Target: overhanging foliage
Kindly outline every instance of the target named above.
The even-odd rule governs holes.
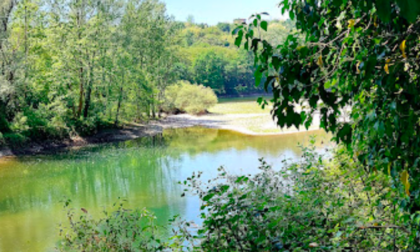
[[[335,133],[336,140],[347,145],[349,150],[370,170],[381,170],[392,175],[404,184],[407,195],[407,199],[400,202],[402,206],[410,206],[412,213],[420,209],[419,195],[420,175],[420,93],[418,76],[420,49],[419,43],[420,33],[420,2],[415,0],[366,0],[358,1],[336,0],[317,1],[283,0],[279,5],[283,13],[288,12],[291,19],[295,20],[298,33],[290,35],[284,43],[279,45],[271,44],[257,31],[268,28],[261,14],[253,16],[249,25],[241,25],[233,32],[237,34],[236,44],[254,52],[255,58],[257,86],[264,75],[266,77],[265,88],[273,87],[274,116],[281,127],[302,126],[309,127],[315,114],[320,113],[320,126],[326,130]],[[346,108],[351,110],[348,117],[342,117]]]

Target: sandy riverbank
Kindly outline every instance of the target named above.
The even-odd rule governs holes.
[[[199,126],[211,128],[223,129],[235,131],[249,135],[275,135],[295,133],[307,131],[304,127],[297,129],[295,127],[280,129],[273,120],[271,114],[215,114],[211,113],[206,115],[198,116],[189,115],[185,114],[181,115],[175,115],[169,116],[163,120],[159,121],[157,124],[163,128],[178,128]],[[315,130],[319,130],[319,127],[312,126],[309,130],[311,131]],[[319,125],[319,120],[317,117],[314,121],[314,125]]]

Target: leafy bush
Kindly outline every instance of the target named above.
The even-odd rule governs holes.
[[[94,220],[84,208],[80,209],[85,213],[76,219],[74,209],[68,209],[69,228],[71,232],[64,233],[62,228],[60,234],[63,238],[58,245],[59,251],[160,251],[163,247],[158,236],[159,228],[155,223],[155,216],[146,210],[133,211],[124,209],[122,200],[114,204],[114,208],[117,204],[117,210],[112,212],[103,211],[104,217],[98,220]],[[65,202],[66,207],[70,205],[70,200]]]
[[[314,147],[309,147],[304,149],[301,162],[282,161],[283,168],[277,171],[261,159],[260,174],[243,176],[229,175],[223,168],[219,168],[219,177],[205,182],[200,179],[201,173],[195,174],[182,183],[187,187],[184,191],[199,195],[201,202],[201,213],[202,225],[193,229],[193,223],[177,218],[172,222],[173,237],[165,241],[158,239],[159,244],[152,248],[187,251],[414,251],[418,243],[416,236],[420,219],[418,215],[411,215],[398,206],[398,202],[405,199],[404,187],[390,189],[390,177],[383,174],[366,173],[362,166],[342,151],[336,152],[333,160],[327,162],[324,157],[317,154]],[[73,236],[86,233],[83,228],[98,230],[107,221],[103,220],[98,222],[91,221],[87,224],[73,225]],[[76,241],[71,239],[66,243],[73,248],[78,244],[90,244],[92,233],[79,236]],[[128,227],[122,225],[119,232],[124,238]],[[117,222],[122,217],[111,214],[112,222]],[[157,240],[154,236],[150,241],[154,244]],[[133,242],[129,241],[127,247],[131,248]],[[103,239],[100,231],[95,234]],[[140,226],[134,229],[140,231]]]
[[[15,147],[22,147],[27,140],[27,139],[24,135],[17,133],[6,133],[3,135],[4,141],[8,146]]]
[[[74,127],[76,132],[82,136],[87,136],[95,134],[101,126],[102,125],[102,121],[98,117],[94,116],[96,117],[91,117],[81,120],[74,120],[74,122],[72,123]]]
[[[196,85],[185,82],[179,82],[178,84],[170,86],[166,89],[165,94],[165,101],[164,110],[170,112],[178,110],[192,114],[197,114],[204,113],[208,109],[213,106],[217,104],[217,96],[211,88],[200,85]]]
[[[5,145],[6,143],[3,135],[0,131],[0,147]]]
[[[10,127],[12,131],[17,132],[21,132],[29,129],[29,127],[27,123],[28,118],[21,112],[20,112],[18,113],[17,113]]]
[[[39,104],[37,109],[28,108],[21,112],[17,113],[12,122],[10,127],[13,132],[22,134],[29,139],[34,140],[56,139],[60,139],[68,136],[69,128],[66,124],[65,112],[64,108],[61,107],[54,104],[47,105],[43,104]]]

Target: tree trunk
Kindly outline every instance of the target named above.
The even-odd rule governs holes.
[[[155,105],[153,102],[152,107],[152,118],[155,119],[156,117]]]
[[[83,116],[85,118],[89,117],[88,116],[89,109],[91,101],[92,86],[91,83],[90,83],[87,88],[87,90],[85,100],[85,104]]]
[[[0,99],[0,134],[1,132],[3,133],[10,132],[10,128],[8,122],[6,118],[6,104],[2,101]]]
[[[123,87],[125,79],[124,72],[122,72],[122,80],[120,86],[120,93],[117,107],[116,118],[114,124],[117,125],[118,121],[119,114],[121,106],[123,95]]]
[[[114,124],[117,125],[118,123],[118,119],[121,106],[122,99],[123,89],[123,85],[121,85],[120,88],[120,96],[118,102],[117,108],[116,117]]]
[[[79,103],[77,113],[77,117],[80,118],[82,111],[83,107],[84,89],[84,71],[82,59],[81,41],[82,35],[82,27],[84,24],[84,14],[85,16],[84,9],[84,5],[82,0],[82,4],[77,11],[76,17],[78,30],[77,32],[79,52],[79,62],[80,66],[79,73],[79,82],[80,80],[79,87]]]
[[[82,110],[83,106],[84,87],[83,78],[83,71],[84,71],[83,67],[80,67],[79,77],[80,81],[79,91],[80,89],[79,96],[79,103],[77,113],[77,117],[80,117],[81,115]]]
[[[83,114],[84,118],[87,118],[91,102],[91,97],[93,82],[93,65],[94,63],[92,62],[89,67],[89,79],[88,83],[87,88],[85,99],[84,113]],[[95,53],[93,56],[94,59],[95,55]]]

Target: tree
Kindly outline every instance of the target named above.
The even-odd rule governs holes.
[[[219,94],[224,93],[223,85],[224,81],[224,71],[225,61],[223,56],[213,51],[206,51],[201,54],[197,58],[193,65],[195,78],[194,77],[195,82],[200,83],[207,87],[211,87],[214,90]]]
[[[225,68],[224,79],[224,88],[227,95],[232,95],[252,93],[258,93],[263,91],[261,88],[255,87],[254,83],[255,83],[253,74],[254,68],[252,62],[252,57],[249,53],[244,51],[241,51],[232,58],[228,58]]]
[[[266,75],[265,88],[272,87],[274,107],[272,112],[280,127],[302,126],[309,127],[315,113],[320,112],[320,126],[326,130],[334,133],[337,141],[344,143],[355,157],[366,166],[367,171],[382,170],[400,181],[408,197],[400,203],[402,207],[408,206],[413,213],[420,210],[419,186],[420,182],[420,95],[418,74],[420,46],[418,39],[420,28],[420,2],[413,0],[387,0],[343,1],[339,0],[315,1],[282,0],[280,5],[283,13],[288,12],[291,19],[296,21],[296,29],[302,32],[289,35],[284,43],[276,46],[261,38],[257,30],[267,30],[267,22],[262,19],[261,14],[254,15],[250,26],[239,26],[236,31],[237,36],[236,45],[252,49],[256,58],[256,83],[259,84],[262,77]],[[340,118],[348,108],[350,113],[348,118]]]
[[[29,138],[47,138],[68,136],[71,131],[84,134],[94,133],[96,129],[120,121],[143,120],[155,115],[159,105],[163,99],[163,92],[166,86],[176,81],[177,76],[173,69],[178,60],[174,53],[174,48],[179,42],[178,32],[181,26],[166,14],[165,4],[156,0],[70,0],[58,1],[40,0],[2,1],[0,59],[0,129],[1,133],[20,134]]]
[[[221,31],[229,33],[231,32],[231,24],[227,23],[218,23],[217,26]]]

